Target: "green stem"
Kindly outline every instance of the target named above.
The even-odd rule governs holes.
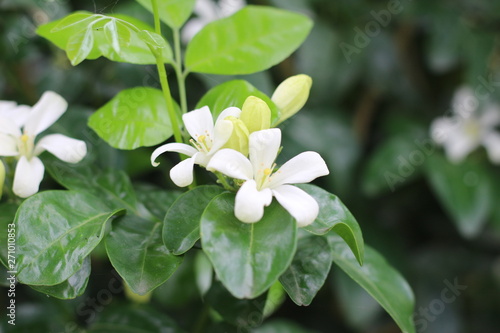
[[[181,46],[179,28],[173,29],[175,56],[176,67],[174,66],[176,73],[177,79],[180,98],[181,108],[183,114],[187,112],[187,99],[185,85],[185,76],[182,71],[182,61]]]
[[[160,54],[157,52],[153,52],[155,57],[158,72],[162,89],[167,105],[167,109],[174,133],[174,137],[176,142],[183,142],[182,136],[178,122],[177,115],[175,110],[173,100],[170,91],[169,82],[168,84],[166,69]],[[153,9],[155,28],[155,32],[161,36],[161,28],[157,4],[157,0],[151,0]]]
[[[199,316],[194,328],[193,327],[193,332],[198,333],[200,333],[205,332],[206,328],[207,321],[209,317],[209,309],[207,305],[205,303]]]
[[[215,172],[216,175],[218,179],[218,182],[223,185],[224,188],[231,191],[236,191],[236,189],[228,183],[227,179],[219,172]]]

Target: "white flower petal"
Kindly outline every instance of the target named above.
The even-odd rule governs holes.
[[[461,124],[464,120],[457,117],[455,118],[441,117],[434,120],[431,125],[430,133],[433,140],[438,144],[442,144],[446,141],[458,131],[461,131]]]
[[[452,100],[452,104],[453,112],[461,117],[466,119],[470,117],[472,113],[476,111],[479,105],[479,101],[475,96],[473,90],[469,87],[465,86],[458,89],[455,93]]]
[[[62,116],[66,110],[68,105],[65,99],[56,93],[51,91],[47,91],[42,96],[38,102],[33,106],[28,119],[25,124],[24,129],[25,134],[36,136],[37,135],[49,127]]]
[[[272,193],[270,189],[263,189],[262,191],[258,191],[254,180],[249,180],[244,183],[236,194],[235,205],[235,215],[241,222],[250,223],[258,222],[264,216],[264,207],[269,205],[272,201]]]
[[[500,123],[500,108],[498,105],[494,104],[488,104],[483,110],[482,114],[479,118],[479,124],[480,124],[482,128],[492,128]]]
[[[12,136],[1,133],[0,134],[0,156],[15,156],[19,155],[17,143],[16,139]]]
[[[225,119],[227,117],[232,116],[238,118],[240,117],[241,111],[239,108],[235,107],[231,107],[227,108],[220,113],[217,119],[216,123],[220,121]]]
[[[245,1],[241,0],[219,0],[219,13],[220,17],[226,17],[236,12],[245,6]]]
[[[191,39],[208,23],[206,21],[198,18],[193,18],[186,23],[181,32],[181,37],[182,41],[186,44],[188,44]]]
[[[322,157],[316,152],[308,151],[310,152],[304,152],[294,157],[284,164],[271,176],[267,187],[274,188],[284,184],[307,183],[321,176],[329,175],[328,167]]]
[[[196,153],[195,156],[184,160],[180,162],[170,170],[170,176],[175,185],[181,187],[185,187],[190,185],[193,181],[193,170],[196,157]]]
[[[17,104],[16,102],[12,101],[7,101],[1,100],[0,103],[0,116],[3,116],[7,114],[12,109],[16,108]]]
[[[276,188],[272,189],[273,194],[281,205],[295,218],[299,227],[304,227],[314,222],[319,212],[319,206],[315,199],[304,191],[292,185],[283,185]]]
[[[496,132],[489,132],[491,133],[486,134],[483,140],[483,144],[488,154],[488,156],[491,161],[496,164],[500,164],[500,133]]]
[[[261,170],[268,168],[271,168],[276,158],[281,142],[281,131],[277,128],[273,128],[254,132],[249,135],[249,157],[253,167],[255,176]]]
[[[23,155],[17,163],[15,173],[13,187],[13,192],[18,196],[22,198],[28,197],[38,192],[40,184],[43,178],[44,172],[44,168],[43,164],[39,158],[35,157],[28,161]]]
[[[457,133],[453,135],[447,140],[443,144],[446,154],[449,160],[456,163],[463,161],[466,156],[478,147],[480,143],[479,139],[474,139],[465,135],[466,134]]]
[[[0,118],[9,118],[20,128],[24,125],[28,118],[31,111],[31,107],[24,105],[17,106],[15,102],[10,102],[0,101]]]
[[[198,17],[203,18],[203,19],[206,23],[205,24],[211,21],[218,19],[217,12],[217,5],[211,0],[197,0],[194,9],[194,11]]]
[[[215,154],[210,160],[207,166],[207,170],[212,171],[218,171],[229,177],[244,180],[248,180],[253,178],[253,171],[252,166],[250,162],[244,155],[237,151],[230,149],[222,149]]]
[[[209,155],[213,155],[215,153],[228,141],[232,133],[234,127],[232,122],[228,120],[218,120],[214,128],[212,147],[210,148]]]
[[[6,117],[0,116],[0,133],[12,135],[16,137],[20,137],[22,134],[21,130],[21,126],[18,126],[14,120],[9,117]]]
[[[213,120],[212,115],[207,105],[199,109],[191,111],[183,115],[183,121],[187,130],[191,136],[193,138],[198,141],[198,138],[200,135],[211,136],[213,135],[213,128],[214,124]]]
[[[70,163],[78,163],[86,156],[87,152],[87,147],[85,142],[81,140],[74,139],[61,134],[52,134],[44,137],[35,145],[34,155],[37,156],[46,150],[61,160]]]
[[[151,164],[155,167],[159,165],[160,163],[155,162],[158,156],[164,153],[165,152],[175,152],[183,154],[191,157],[197,153],[198,153],[198,150],[197,150],[191,146],[181,143],[170,143],[163,145],[154,150],[154,151],[151,156]]]

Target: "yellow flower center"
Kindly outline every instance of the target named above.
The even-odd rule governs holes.
[[[263,172],[265,176],[269,176],[272,172],[272,169],[268,168],[265,168]]]

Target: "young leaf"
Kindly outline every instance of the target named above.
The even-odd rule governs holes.
[[[27,199],[20,207],[16,215],[15,222],[17,226],[16,241],[18,255],[17,262],[18,280],[23,283],[33,285],[44,285],[51,286],[59,284],[65,281],[80,269],[85,259],[99,243],[104,235],[106,221],[121,210],[112,211],[98,198],[86,193],[71,191],[45,191],[37,194]]]
[[[116,20],[111,20],[105,24],[104,27],[104,32],[107,40],[111,45],[115,51],[115,52],[119,54],[121,53],[120,40],[120,36],[118,30],[118,26]],[[127,39],[127,35],[129,40],[130,40],[130,33],[128,29],[124,28],[122,28],[120,32],[124,36],[121,38]]]
[[[194,72],[229,75],[240,74],[249,74],[265,70],[282,61],[298,48],[308,35],[313,25],[312,21],[303,15],[275,8],[259,6],[248,6],[229,17],[215,21],[207,25],[195,36],[187,47],[185,59],[187,70]]]
[[[381,255],[371,248],[367,246],[365,249],[365,256],[364,265],[360,266],[352,252],[347,245],[339,236],[329,234],[328,239],[332,252],[334,262],[338,266],[371,295],[392,317],[404,333],[415,333],[415,327],[412,319],[413,315],[415,302],[413,293],[410,287],[404,278],[391,266],[387,262]]]
[[[279,279],[290,298],[299,306],[309,305],[319,290],[323,285],[330,270],[332,262],[332,255],[327,240],[321,237],[314,236],[302,238],[298,241],[297,251],[291,265]]]
[[[65,281],[59,284],[52,286],[31,286],[31,288],[40,292],[54,297],[60,299],[73,299],[83,294],[85,290],[88,283],[89,278],[91,271],[91,265],[90,256],[87,256],[84,261],[81,268],[73,275]]]
[[[161,238],[161,223],[150,221],[134,216],[124,216],[113,223],[112,230],[105,240],[106,250],[113,266],[135,293],[143,295],[151,291],[166,281],[175,271],[182,262],[182,257],[171,255],[164,245]]]
[[[163,240],[168,250],[177,255],[183,254],[189,250],[200,237],[200,221],[204,210],[211,200],[225,191],[221,186],[199,186],[183,194],[172,204],[165,217],[163,228]]]
[[[341,236],[351,249],[356,257],[359,263],[362,264],[364,255],[364,243],[361,229],[355,218],[340,200],[338,197],[312,184],[298,184],[297,186],[302,189],[315,198],[319,205],[320,209],[318,216],[312,224],[303,229],[317,235],[323,235],[327,233],[331,230]]]
[[[69,39],[66,47],[66,51],[67,55],[70,60],[72,65],[75,66],[82,62],[85,58],[86,59],[92,50],[94,45],[94,41],[93,32],[91,28],[87,28],[87,29],[75,35]]]
[[[145,42],[149,45],[155,48],[161,48],[159,49],[167,48],[168,44],[162,36],[155,33],[151,31],[145,30],[141,30],[138,34],[139,37]]]
[[[223,110],[229,107],[237,107],[241,109],[247,97],[251,96],[255,96],[265,101],[271,110],[271,124],[279,118],[278,110],[276,106],[267,95],[260,91],[247,81],[243,80],[231,80],[215,87],[209,90],[200,100],[197,104],[196,109],[200,108],[204,106],[209,106],[209,107],[215,120]]]
[[[293,258],[297,242],[297,226],[292,217],[276,202],[266,208],[264,217],[259,222],[250,224],[239,221],[234,215],[234,193],[224,193],[212,200],[203,213],[201,221],[201,237],[203,249],[210,259],[219,278],[228,290],[237,298],[254,298],[265,292],[289,266]]]
[[[161,20],[173,29],[180,28],[190,16],[193,10],[196,0],[155,0],[157,1],[159,16]],[[151,0],[135,0],[151,12],[153,12]]]
[[[123,149],[133,149],[144,146],[152,146],[163,142],[169,138],[173,133],[166,106],[166,103],[162,92],[158,89],[142,87],[123,90],[117,94],[113,99],[98,110],[90,117],[88,125],[104,140],[114,148]]]

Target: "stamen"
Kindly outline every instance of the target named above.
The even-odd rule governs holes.
[[[272,169],[268,168],[265,168],[263,172],[265,176],[269,176],[272,172]]]
[[[29,136],[25,134],[24,133],[21,137],[21,141],[25,143],[28,142],[29,138]]]

